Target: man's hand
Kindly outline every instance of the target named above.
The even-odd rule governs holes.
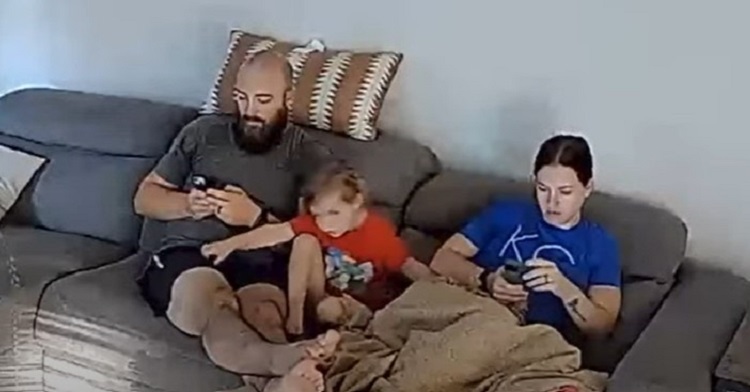
[[[501,275],[503,268],[503,266],[489,276],[489,286],[491,289],[491,295],[500,303],[506,305],[513,305],[527,301],[528,294],[523,285],[514,285],[507,282]]]
[[[188,213],[193,219],[198,220],[205,218],[214,214],[215,207],[212,204],[206,192],[201,191],[193,188],[188,195]]]
[[[248,197],[248,195],[239,187],[228,185],[224,190],[210,189],[207,192],[209,200],[215,209],[215,214],[220,220],[229,225],[236,226],[250,226],[254,224],[261,211],[260,207]]]
[[[203,256],[212,261],[214,265],[217,265],[224,261],[229,255],[237,249],[236,245],[229,239],[218,241],[201,246],[201,252]]]

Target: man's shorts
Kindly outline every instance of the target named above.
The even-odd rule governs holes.
[[[288,249],[268,248],[249,251],[237,251],[230,254],[223,262],[216,266],[201,254],[200,248],[194,247],[175,247],[163,251],[153,256],[141,277],[137,281],[142,295],[147,302],[156,316],[163,316],[166,312],[171,299],[171,292],[172,286],[178,277],[185,271],[199,267],[207,267],[214,268],[222,274],[235,291],[250,284],[259,283],[271,283],[286,292],[288,277],[288,261],[289,253]]]

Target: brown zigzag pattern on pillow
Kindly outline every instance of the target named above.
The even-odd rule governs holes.
[[[389,53],[382,53],[371,58],[366,73],[354,99],[354,103],[349,122],[349,127],[348,132],[351,137],[362,140],[371,140],[376,137],[377,131],[375,127],[374,120],[378,118],[383,99],[390,85],[390,82],[398,66],[401,59],[400,55]]]
[[[334,108],[335,100],[338,89],[344,78],[347,70],[351,62],[351,53],[341,52],[327,59],[323,66],[322,70],[318,76],[313,92],[309,109],[309,118],[311,125],[320,129],[327,130],[331,130],[331,124]]]
[[[289,114],[290,120],[299,125],[313,127],[366,141],[377,139],[377,122],[387,91],[403,59],[403,54],[394,52],[318,51],[306,52],[298,45],[292,42],[279,41],[272,37],[256,35],[241,31],[232,31],[226,57],[204,105],[201,109],[201,114],[218,113],[232,113],[237,110],[232,90],[242,63],[261,51],[272,50],[286,56],[291,66],[293,75],[293,100]]]

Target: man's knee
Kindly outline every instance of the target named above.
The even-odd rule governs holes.
[[[171,290],[171,297],[167,312],[168,319],[179,329],[188,334],[199,335],[204,331],[213,312],[220,306],[228,306],[237,310],[239,307],[231,287],[222,274],[212,268],[200,267],[183,272],[174,283]]]

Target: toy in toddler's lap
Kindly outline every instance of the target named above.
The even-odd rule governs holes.
[[[345,254],[339,249],[331,247],[326,249],[325,262],[325,275],[330,284],[341,291],[345,291],[354,288],[351,286],[364,286],[369,283],[374,275],[374,271],[372,263],[368,262],[359,264],[356,260]]]

